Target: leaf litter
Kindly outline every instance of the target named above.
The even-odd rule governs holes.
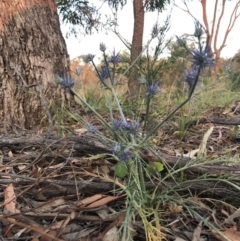
[[[10,145],[0,140],[0,144],[3,149],[0,178],[2,197],[2,212],[0,218],[2,225],[2,235],[6,238],[14,240],[105,240],[121,240],[118,234],[119,228],[126,218],[125,205],[125,194],[114,191],[123,187],[122,180],[115,177],[113,171],[114,163],[107,159],[105,154],[107,150],[101,145],[92,145],[83,139],[87,134],[85,127],[78,127],[75,134],[83,138],[80,144],[72,137],[47,139],[44,144],[33,137],[28,138],[28,144],[23,140],[17,141],[15,138],[15,144]],[[239,205],[240,195],[236,193],[236,200],[230,205],[221,200],[217,202],[209,199],[214,193],[209,187],[209,197],[203,192],[195,195],[194,190],[188,187],[193,196],[187,196],[182,202],[175,205],[171,202],[163,202],[161,206],[161,220],[166,239],[178,241],[226,240],[235,241],[240,240],[240,222]],[[200,156],[209,157],[206,161],[218,158],[235,158],[239,161],[239,147],[238,130],[234,126],[214,123],[196,123],[187,128],[181,136],[173,130],[169,131],[174,125],[174,121],[169,121],[169,126],[165,125],[153,139],[153,143],[160,153],[177,158],[181,157],[195,159]],[[131,236],[133,240],[147,240],[143,231],[143,225],[136,212],[132,228]],[[196,213],[191,215],[184,212],[186,202],[199,204],[203,209],[202,217],[209,220],[211,226],[207,226]],[[239,162],[235,161],[234,167],[238,170]],[[235,110],[234,118],[238,117]],[[90,137],[91,141],[95,139]]]

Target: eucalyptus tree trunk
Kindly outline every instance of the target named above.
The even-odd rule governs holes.
[[[18,125],[24,128],[29,129],[39,124],[46,114],[45,110],[46,106],[53,106],[53,101],[58,104],[62,101],[69,101],[73,99],[71,95],[54,83],[54,75],[68,75],[70,70],[69,65],[70,61],[67,52],[66,44],[61,32],[57,8],[55,0],[0,0],[0,96],[0,117],[1,123],[5,123],[8,128],[14,125]],[[43,95],[41,101],[40,87],[41,87]],[[44,97],[46,105],[44,106],[43,101]]]
[[[143,0],[133,0],[134,20],[134,25],[131,52],[131,63],[133,63],[138,56],[142,51],[143,38],[144,26],[144,13],[145,15],[144,9]],[[140,89],[140,85],[137,79],[138,70],[137,70],[136,66],[133,66],[130,72],[130,76],[129,80],[128,85],[129,92],[128,99],[136,99],[136,98],[139,94]]]

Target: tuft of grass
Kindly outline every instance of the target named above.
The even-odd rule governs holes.
[[[116,102],[112,99],[111,98],[111,94],[108,92],[104,91],[100,83],[94,83],[90,82],[88,83],[83,83],[81,87],[76,88],[76,92],[80,95],[81,95],[83,99],[87,102],[96,110],[101,112],[106,111],[107,107],[107,103],[111,102],[112,100],[113,108],[116,109]],[[116,87],[116,94],[121,102],[123,101],[126,95],[127,89],[126,84],[124,84]],[[86,111],[88,111],[88,109],[75,95],[75,99],[77,103],[81,105],[82,108]]]

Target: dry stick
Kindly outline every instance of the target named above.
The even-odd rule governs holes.
[[[36,213],[30,213],[31,210],[30,209],[29,213],[24,213],[24,216],[33,217],[35,219],[53,218],[57,217],[60,218],[66,218],[70,215],[69,214],[56,212],[57,213],[40,213],[34,214]],[[99,217],[94,215],[89,215],[85,214],[81,215],[80,213],[82,212],[79,212],[74,219],[74,220],[89,221],[96,221],[100,222],[107,221],[111,221],[115,219],[116,218],[115,216],[111,217],[107,217],[107,218],[103,220],[103,219]],[[101,210],[105,208],[104,206],[103,208],[99,208],[98,210]],[[92,209],[91,210],[92,212]]]
[[[69,187],[73,187],[76,183],[75,181],[69,180],[63,181],[65,180],[58,180],[45,177],[43,178],[42,178],[22,177],[21,175],[9,174],[4,173],[0,173],[0,177],[11,177],[11,179],[0,179],[0,184],[12,184],[10,183],[16,184],[20,184],[24,185],[31,184],[31,187],[28,188],[22,191],[17,197],[21,195],[33,187],[36,183],[39,184],[49,184],[47,185],[53,184],[65,186]],[[77,183],[79,190],[81,190],[86,187],[90,185],[90,186],[99,187],[101,186],[105,187],[102,184],[105,184],[107,191],[111,190],[112,186],[110,182],[100,183],[92,182],[91,178],[90,180],[85,180],[77,181]],[[4,205],[0,205],[0,208],[4,206],[5,204]],[[82,171],[81,173],[77,172],[77,174],[82,174]],[[16,198],[13,198],[14,199],[9,201],[11,202],[12,201]]]
[[[6,221],[12,224],[14,224],[21,227],[26,228],[29,230],[31,230],[41,234],[41,235],[46,237],[50,239],[51,240],[59,241],[63,241],[63,239],[56,238],[55,235],[49,234],[45,232],[47,231],[40,226],[31,225],[16,221],[12,218],[8,218],[1,216],[0,217],[0,221],[5,221],[6,223]]]
[[[47,147],[43,148],[40,154],[36,156],[34,160],[32,161],[34,162],[31,162],[30,166],[28,166],[23,169],[19,172],[19,174],[23,172],[29,168],[29,167],[34,165],[42,159],[39,159],[43,157],[43,158],[47,155],[43,155],[46,154],[47,150],[51,148],[50,147],[56,143],[61,141],[65,139],[63,138],[61,139],[55,140],[54,142],[49,144]],[[55,153],[54,155],[54,159],[56,157]],[[66,144],[63,145],[66,146]]]
[[[33,187],[41,182],[41,178],[45,173],[47,171],[45,170],[42,174],[40,178],[37,178],[35,182],[36,183],[34,183],[30,186],[21,192],[15,197],[12,198],[12,200],[11,198],[9,202],[2,205],[0,205],[0,207],[4,206],[9,203],[16,199],[19,195],[20,196],[28,191]],[[67,145],[65,144],[62,149]],[[50,166],[53,161],[49,164]],[[6,175],[10,175],[12,174],[8,174]],[[12,182],[13,184],[13,180],[11,180]]]
[[[60,148],[62,149],[59,149],[55,155],[55,156],[45,169],[45,172],[44,170],[40,177],[41,179],[45,173],[46,173],[48,169],[55,160],[60,154],[61,153],[64,151],[66,146],[67,146],[68,142],[67,142]],[[50,143],[49,147],[49,149],[51,145]],[[56,140],[55,142],[57,142]]]
[[[72,170],[73,176],[75,182],[75,186],[76,190],[77,199],[80,200],[80,195],[79,191],[77,187],[77,181],[75,172],[72,162],[71,161],[69,162]],[[70,154],[69,152],[69,156],[72,155],[74,143],[73,144]]]
[[[171,187],[176,191],[191,190],[203,192],[208,192],[218,196],[227,195],[233,195],[231,194],[239,195],[239,191],[231,185],[229,185],[223,180],[218,180],[214,178],[209,177],[207,181],[203,180],[187,181],[176,186],[176,183],[170,181],[162,183],[159,183],[159,181],[153,183],[151,182],[146,182],[146,189],[154,189],[163,190],[167,187]],[[30,184],[31,186],[21,192],[17,197],[21,196],[25,192],[30,190],[36,183],[43,184],[63,186],[67,188],[68,193],[76,195],[76,188],[75,190],[76,181],[70,180],[65,181],[61,180],[57,180],[48,178],[41,178],[40,180],[36,178],[27,177],[23,177],[19,175],[11,174],[1,174],[0,172],[0,177],[5,176],[11,177],[11,179],[0,179],[0,184],[5,184],[6,185],[11,183],[21,185],[25,185]],[[82,193],[95,194],[100,192],[109,192],[113,190],[114,186],[114,180],[107,180],[104,182],[93,182],[90,180],[80,180],[82,181],[77,181],[78,191]],[[240,183],[235,179],[234,184],[235,187],[240,187]],[[66,195],[66,191],[60,192],[59,196]],[[57,190],[49,190],[49,193],[53,194]],[[83,172],[76,172],[76,174],[83,174]],[[119,188],[124,189],[124,185]],[[14,200],[14,197],[10,202]],[[47,191],[45,194],[47,195]]]

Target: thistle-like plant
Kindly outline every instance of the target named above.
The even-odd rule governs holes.
[[[112,94],[112,100],[116,103],[120,116],[119,120],[113,117],[112,108],[109,108],[110,122],[106,119],[93,108],[75,91],[73,82],[66,78],[58,77],[58,82],[65,88],[69,88],[71,92],[85,104],[96,116],[100,120],[104,126],[112,135],[107,137],[93,126],[89,124],[86,125],[89,132],[98,137],[102,141],[104,140],[112,152],[112,155],[118,162],[115,168],[115,174],[125,179],[125,184],[127,181],[129,188],[124,189],[135,210],[144,210],[152,201],[153,195],[146,190],[145,181],[146,177],[151,179],[151,174],[155,175],[163,169],[163,163],[160,161],[161,157],[157,160],[150,163],[145,163],[143,153],[146,149],[158,155],[149,142],[149,140],[156,131],[178,111],[182,107],[191,99],[199,79],[199,76],[206,67],[212,67],[214,64],[213,56],[208,45],[208,41],[203,42],[202,38],[205,33],[204,28],[196,21],[194,35],[197,39],[197,49],[193,50],[188,49],[185,39],[178,38],[178,42],[188,50],[192,56],[192,66],[190,70],[186,70],[183,80],[188,84],[189,90],[187,98],[161,121],[157,124],[148,133],[140,134],[145,131],[147,120],[143,124],[137,119],[129,121],[126,117],[116,93],[115,88],[121,82],[121,78],[117,77],[116,72],[117,66],[121,61],[120,54],[114,50],[109,56],[107,53],[107,48],[104,44],[100,44],[100,50],[102,53],[102,61],[99,69],[94,61],[94,55],[90,54],[84,56],[84,61],[91,64],[95,70],[101,84],[104,88]],[[154,73],[149,73],[145,75],[140,74],[142,82],[145,88],[144,98],[146,98],[146,115],[148,116],[151,100],[160,92],[160,85],[159,80],[153,79]],[[148,222],[145,216],[144,212],[139,212],[144,223]],[[155,26],[153,36],[158,36],[156,27]],[[156,51],[160,52],[159,47]],[[158,40],[162,43],[162,39]],[[167,168],[167,163],[164,167]],[[160,28],[159,32],[163,30]]]
[[[107,129],[111,131],[113,137],[112,141],[116,143],[120,143],[121,149],[118,153],[116,151],[112,153],[120,160],[131,158],[133,153],[137,156],[137,158],[141,157],[141,150],[144,149],[152,135],[167,121],[183,106],[189,101],[192,96],[199,79],[201,72],[207,67],[212,67],[215,63],[207,41],[203,42],[202,38],[205,33],[204,29],[200,23],[196,21],[194,35],[197,40],[197,49],[194,50],[188,49],[185,39],[177,38],[180,45],[185,47],[192,54],[192,66],[190,70],[186,70],[183,80],[188,84],[189,88],[188,97],[149,132],[143,135],[138,134],[145,131],[147,119],[142,126],[137,119],[129,121],[128,122],[116,93],[115,88],[120,82],[121,77],[116,79],[116,69],[121,60],[119,51],[118,53],[114,50],[109,56],[107,53],[107,47],[102,42],[100,45],[100,50],[102,53],[102,60],[100,68],[98,68],[94,61],[95,55],[89,54],[83,57],[83,60],[87,63],[91,63],[95,70],[101,84],[105,89],[111,92],[112,96],[112,101],[115,101],[121,118],[116,120],[110,112],[111,119],[111,123],[110,123],[85,101],[73,88],[74,82],[69,78],[64,77],[62,78],[58,78],[58,82],[65,88],[69,88],[97,117]],[[146,77],[142,75],[142,82],[145,86],[146,110],[146,116],[148,116],[151,101],[160,89],[159,81],[152,80],[152,76],[150,72]],[[97,130],[93,126],[87,125],[90,132],[93,133]],[[140,181],[142,189],[144,189],[144,183],[143,174],[141,174],[142,177]],[[155,25],[154,30],[154,36],[157,37],[157,28]],[[158,47],[156,51],[161,52],[159,44]],[[162,33],[162,28],[158,31]],[[138,172],[142,172],[142,167]],[[162,39],[158,40],[162,43]]]

